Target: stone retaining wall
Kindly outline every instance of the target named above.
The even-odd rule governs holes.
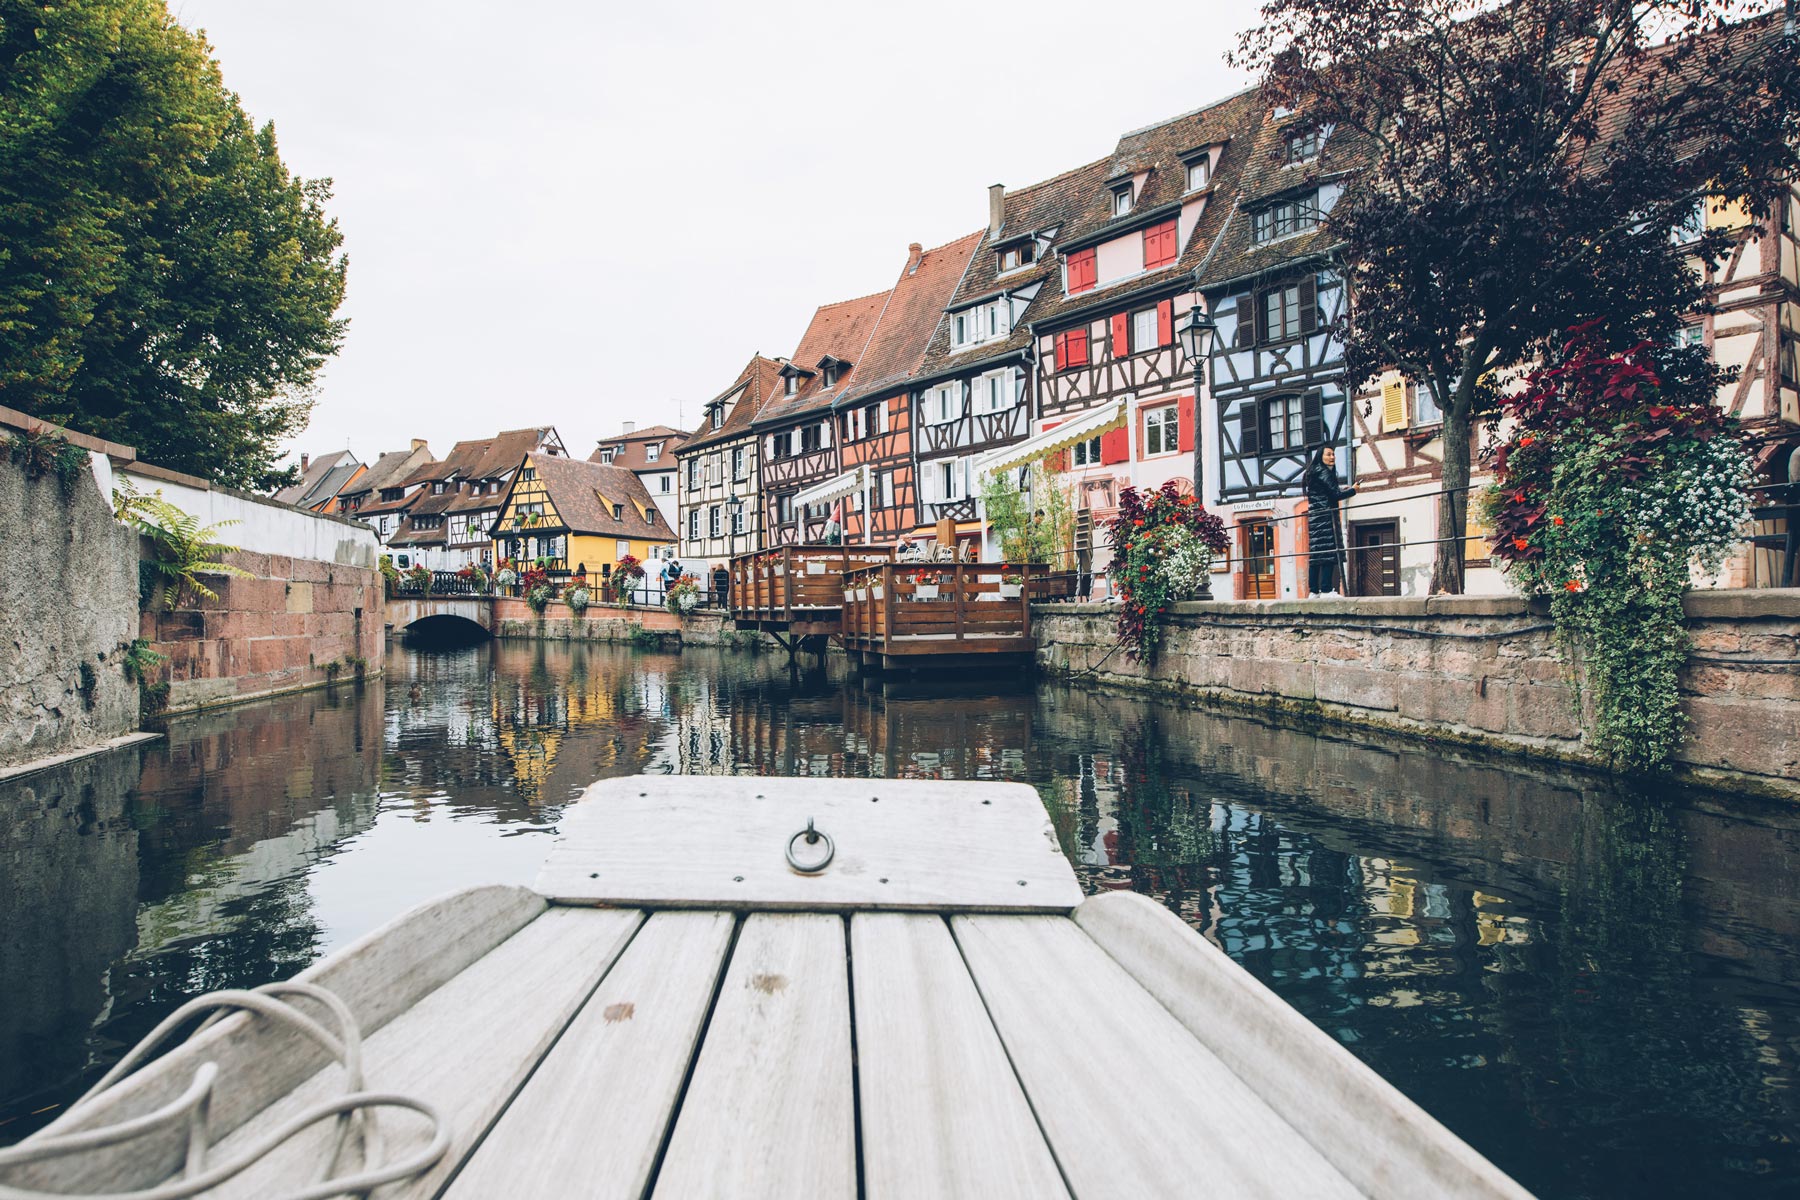
[[[33,479],[0,452],[0,523],[9,533],[0,546],[0,768],[100,746],[137,727],[138,687],[124,675],[124,653],[134,634],[138,604],[135,535],[113,519],[110,502],[86,471],[67,490],[53,474]],[[87,447],[93,439],[72,439]]]
[[[1124,687],[1185,693],[1217,704],[1296,713],[1434,738],[1526,751],[1547,758],[1592,763],[1575,709],[1575,691],[1555,650],[1547,607],[1515,597],[1436,597],[1254,602],[1211,602],[1178,604],[1153,663],[1134,663],[1118,648],[1112,605],[1040,605],[1032,609],[1040,665],[1049,671]],[[1684,774],[1706,781],[1800,799],[1800,591],[1767,589],[1691,593],[1687,603],[1695,654],[1682,679],[1688,736],[1679,760]]]
[[[217,593],[217,600],[186,597],[172,611],[155,605],[141,615],[141,634],[169,659],[162,674],[169,684],[167,710],[180,711],[239,701],[323,684],[337,677],[380,670],[383,632],[381,576],[373,569],[304,558],[238,551],[223,560],[251,573],[251,578],[211,578],[206,585]]]
[[[492,633],[500,638],[540,638],[554,640],[615,642],[632,640],[640,631],[658,638],[659,644],[678,645],[681,637],[681,621],[662,607],[637,606],[629,608],[608,604],[591,605],[579,619],[560,601],[553,601],[540,618],[522,598],[498,597],[493,600]]]

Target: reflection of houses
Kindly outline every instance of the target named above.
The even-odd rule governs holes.
[[[632,422],[626,422],[622,433],[617,438],[603,439],[588,460],[624,468],[637,474],[656,503],[664,524],[675,529],[678,516],[677,465],[676,453],[686,441],[687,435],[666,426],[655,426],[639,431]]]
[[[597,582],[608,579],[619,560],[628,555],[646,563],[672,555],[675,537],[640,478],[627,468],[566,458],[555,454],[529,454],[522,459],[499,506],[491,534],[496,558],[512,558],[525,565],[537,561],[557,580],[584,573]]]
[[[890,293],[884,292],[819,307],[792,359],[780,368],[781,388],[752,421],[757,436],[764,546],[823,543],[834,526],[841,532],[841,514],[834,524],[831,500],[800,506],[795,499],[801,491],[839,475],[832,406],[845,389],[864,351]]]
[[[758,485],[760,440],[750,426],[766,402],[785,387],[779,371],[786,363],[755,354],[728,389],[704,404],[700,426],[678,451],[680,496],[678,526],[681,558],[695,572],[710,564],[722,564],[736,553],[753,551],[762,545],[761,505]]]

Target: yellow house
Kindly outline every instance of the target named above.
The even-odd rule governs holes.
[[[647,573],[656,574],[662,560],[674,556],[675,538],[640,479],[629,469],[553,455],[528,454],[513,476],[492,532],[495,561],[511,558],[524,567],[538,561],[556,579],[585,573],[595,584],[610,576],[619,559],[629,554],[645,564]]]

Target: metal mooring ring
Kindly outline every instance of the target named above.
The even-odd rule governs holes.
[[[787,843],[786,856],[789,865],[798,872],[809,874],[821,872],[831,862],[835,852],[835,845],[830,836],[815,829],[813,819],[809,818],[805,829],[795,833]],[[812,862],[803,862],[796,857],[795,848],[804,839],[810,846],[822,841],[824,845],[823,856]]]

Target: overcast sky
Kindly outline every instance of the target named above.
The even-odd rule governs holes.
[[[628,421],[690,424],[753,352],[791,354],[815,306],[888,288],[913,241],[934,247],[985,225],[988,184],[1020,187],[1110,153],[1120,133],[1203,105],[1245,85],[1221,58],[1256,11],[1250,3],[1039,0],[907,4],[876,11],[840,3],[596,5],[565,0],[170,0],[182,23],[206,31],[230,85],[256,121],[273,120],[290,170],[331,180],[350,263],[346,346],[324,372],[310,428],[292,447],[318,453],[349,445],[364,462],[421,436],[441,455],[458,439],[550,422],[579,457]]]

